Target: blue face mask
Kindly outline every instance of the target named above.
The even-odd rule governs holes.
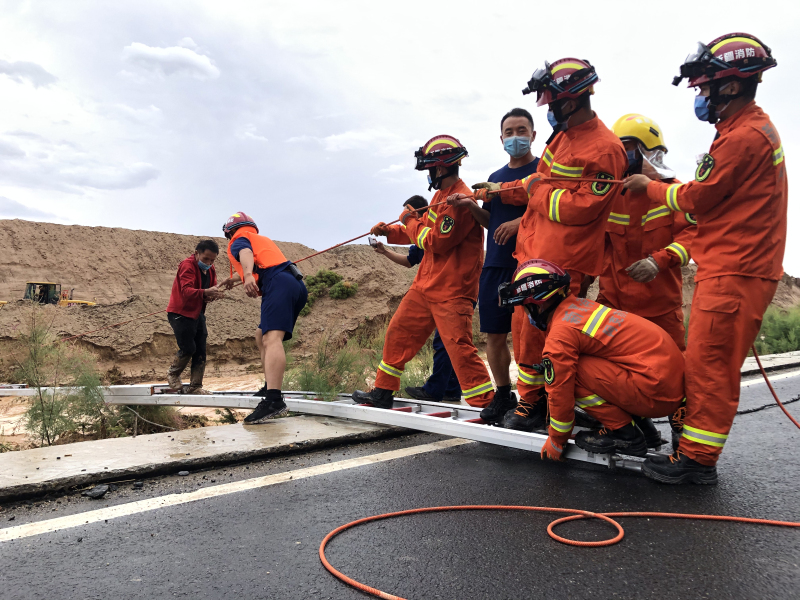
[[[208,271],[211,267],[213,265],[208,265],[199,260],[197,260],[198,267],[204,272]]]
[[[513,158],[520,158],[526,155],[530,150],[531,138],[516,136],[503,139],[505,151]]]
[[[633,168],[638,163],[638,159],[636,150],[627,150],[626,152],[628,160],[628,164],[629,168]]]
[[[549,110],[548,109],[547,115],[547,119],[550,125],[555,129],[559,124],[554,115],[553,111]]]
[[[696,115],[699,120],[705,122],[709,122],[710,110],[710,97],[706,96],[699,96],[699,95],[695,97],[694,104],[694,110]]]

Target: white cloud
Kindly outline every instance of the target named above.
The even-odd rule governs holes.
[[[294,143],[310,141],[314,141],[322,145],[325,151],[336,153],[346,151],[366,151],[377,156],[390,156],[409,152],[409,148],[414,147],[412,142],[391,131],[380,128],[371,128],[373,129],[352,130],[342,133],[319,137],[307,135],[294,136],[286,140],[287,143]]]
[[[36,63],[23,61],[11,62],[4,60],[0,60],[0,74],[5,75],[17,83],[29,82],[35,87],[48,86],[56,82],[57,78],[42,67]]]
[[[122,57],[125,61],[138,66],[145,70],[167,76],[174,75],[187,75],[199,79],[214,79],[220,76],[220,71],[207,56],[198,53],[189,48],[179,46],[165,47],[152,47],[138,42],[134,42],[123,49]]]
[[[15,201],[0,195],[0,217],[7,218],[58,218],[54,214],[27,206],[19,202]]]
[[[25,156],[26,153],[17,145],[0,139],[0,156],[13,157],[18,157]]]
[[[58,173],[60,180],[67,184],[83,187],[106,190],[132,189],[144,186],[151,180],[157,178],[161,173],[152,165],[145,163],[139,163],[128,166],[119,167],[115,166],[101,165],[84,166],[72,168],[62,168]]]
[[[239,139],[246,140],[252,140],[262,142],[267,142],[269,141],[267,137],[261,135],[257,132],[257,128],[255,124],[248,124],[242,128],[236,135]]]
[[[178,42],[178,46],[190,49],[191,50],[197,50],[199,47],[194,41],[191,37],[184,37]]]
[[[383,174],[387,174],[396,173],[402,171],[409,170],[408,165],[398,164],[393,164],[388,167],[381,169],[377,173],[378,175]]]
[[[98,107],[98,112],[107,116],[123,118],[135,123],[146,124],[156,124],[161,121],[163,114],[160,108],[153,105],[143,108],[137,109],[122,103],[111,104]]]

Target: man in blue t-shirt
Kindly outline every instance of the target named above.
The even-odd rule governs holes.
[[[434,330],[432,345],[434,352],[432,374],[422,387],[406,387],[405,391],[413,398],[418,400],[459,402],[461,398],[461,387],[449,356],[439,335],[438,330]],[[410,268],[421,263],[425,251],[415,245],[411,245],[407,255],[400,254],[385,247],[383,243],[378,242],[374,250],[397,264]],[[403,205],[409,205],[413,208],[421,208],[427,205],[427,201],[421,196],[411,196]]]
[[[502,283],[512,281],[518,263],[513,256],[516,244],[516,236],[521,219],[527,207],[488,201],[479,208],[476,202],[466,198],[462,201],[469,208],[477,222],[488,230],[486,254],[480,280],[478,303],[481,331],[487,334],[487,359],[497,387],[494,402],[480,414],[485,421],[494,422],[501,420],[507,410],[516,408],[516,396],[512,394],[509,372],[511,357],[507,342],[511,327],[512,312],[498,305],[498,286]],[[531,114],[523,108],[514,108],[502,117],[501,124],[501,139],[505,150],[510,156],[509,163],[489,176],[488,181],[499,183],[516,181],[536,172],[539,159],[533,155],[530,148],[536,135]]]

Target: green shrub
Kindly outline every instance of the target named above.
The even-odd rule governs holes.
[[[339,282],[330,288],[329,293],[330,297],[337,299],[346,299],[356,294],[359,286],[355,283],[347,282]]]
[[[796,307],[786,311],[781,310],[775,307],[769,307],[764,316],[761,328],[755,342],[755,347],[759,354],[774,354],[800,350],[800,307]]]
[[[316,275],[310,276],[305,279],[305,283],[308,291],[308,300],[306,304],[299,314],[302,316],[308,315],[312,306],[318,298],[328,295],[336,299],[342,299],[350,297],[356,293],[358,288],[357,284],[348,282],[343,282],[343,277],[337,273],[329,270],[321,269]]]

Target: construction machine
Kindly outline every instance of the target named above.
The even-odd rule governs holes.
[[[30,281],[27,282],[23,299],[29,300],[43,304],[54,304],[60,306],[94,306],[97,302],[73,299],[73,289],[62,291],[61,284],[52,282]]]

